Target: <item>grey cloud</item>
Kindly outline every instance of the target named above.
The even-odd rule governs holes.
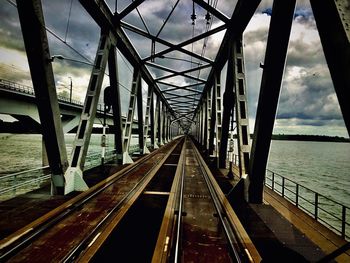
[[[324,60],[323,50],[320,42],[315,41],[311,43],[306,43],[302,38],[298,38],[300,39],[294,41],[290,41],[288,52],[287,60],[289,66],[301,66],[301,65],[305,67],[311,66],[323,62]]]
[[[333,86],[330,80],[329,74],[326,70],[322,70],[321,66],[316,66],[310,70],[313,72],[318,71],[318,74],[302,74],[302,76],[297,76],[284,83],[281,93],[281,97],[277,117],[283,119],[287,118],[288,119],[292,118],[303,119],[330,120],[342,120],[342,116],[340,112],[338,103],[335,96]],[[295,87],[298,89],[298,91],[295,90]],[[294,87],[291,87],[294,83]]]
[[[24,51],[24,45],[22,37],[18,15],[17,9],[13,6],[6,2],[0,5],[0,13],[1,21],[2,25],[0,30],[1,36],[1,40],[0,45],[7,48],[14,49],[20,51]]]

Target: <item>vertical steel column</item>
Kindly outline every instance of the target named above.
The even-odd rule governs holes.
[[[134,114],[137,97],[141,80],[140,72],[138,68],[134,68],[133,77],[128,110],[127,118],[125,124],[124,132],[123,145],[124,152],[123,153],[123,164],[128,163],[132,163],[133,161],[129,155],[129,150],[131,138],[134,119]]]
[[[215,133],[216,115],[216,94],[217,94],[216,90],[217,84],[217,73],[215,73],[214,85],[213,88],[211,102],[212,102],[211,111],[210,126],[209,143],[209,147],[208,156],[212,156],[214,151],[214,141]]]
[[[142,89],[142,85],[141,76],[139,79],[139,83],[137,86],[137,105],[138,123],[138,134],[139,148],[141,153],[143,153],[144,147],[145,146],[144,135],[143,108]]]
[[[234,107],[235,99],[233,90],[236,77],[235,66],[234,52],[233,50],[235,41],[232,41],[229,46],[228,53],[227,73],[226,80],[225,91],[223,97],[223,115],[222,128],[221,143],[219,153],[219,168],[226,168],[227,147],[230,124],[231,113]]]
[[[164,118],[165,123],[164,126],[164,139],[165,143],[168,143],[168,122],[169,110],[167,107],[166,110]]]
[[[22,32],[26,51],[31,74],[43,136],[49,164],[52,172],[51,185],[51,194],[63,194],[64,181],[63,174],[67,168],[68,164],[66,149],[59,108],[52,67],[50,61],[50,55],[43,14],[41,0],[17,0],[17,6]]]
[[[205,149],[206,149],[208,155],[209,145],[209,140],[211,128],[210,126],[211,120],[211,109],[212,105],[211,98],[211,88],[209,88],[205,94],[207,102],[206,116],[207,116],[206,122],[207,130],[205,131],[206,133]]]
[[[65,194],[75,190],[78,191],[82,191],[88,189],[88,187],[82,177],[82,173],[89,144],[96,112],[107,62],[111,44],[109,33],[102,31],[96,56],[90,79],[80,120],[76,136],[73,144],[71,164],[65,174]]]
[[[200,126],[201,128],[200,123],[200,106],[198,106],[196,116],[197,114],[197,122],[196,127],[197,131],[196,129],[197,138],[197,142],[200,143]]]
[[[199,130],[200,126],[200,117],[199,112],[200,114],[199,110],[197,110],[196,117],[196,127],[195,125],[196,129],[196,136],[197,142],[199,142],[200,134],[200,128]]]
[[[168,119],[167,124],[168,122],[167,127],[167,139],[169,143],[171,140],[171,116],[169,111],[168,115]]]
[[[152,90],[152,93],[151,98],[152,96],[150,107],[150,128],[151,146],[153,150],[155,148],[156,140],[156,124],[155,117],[154,100],[154,93]],[[153,91],[153,86],[152,89]]]
[[[219,168],[219,162],[218,164],[219,156],[219,151],[221,142],[222,126],[222,114],[221,95],[221,71],[217,73],[217,74],[215,82],[215,90],[216,94],[215,99],[216,116],[215,135],[216,141],[215,156],[217,160],[217,165]]]
[[[159,126],[158,128],[159,134],[159,146],[163,146],[164,145],[163,136],[163,131],[164,115],[164,106],[163,102],[160,102],[159,109],[159,124],[158,122]]]
[[[273,6],[264,65],[258,104],[250,162],[249,177],[250,182],[249,189],[249,202],[254,203],[263,203],[263,190],[265,174],[273,129],[281,85],[285,64],[288,44],[295,6],[296,0],[275,0]]]
[[[207,98],[206,93],[204,97],[204,110],[203,108],[204,115],[204,133],[203,144],[203,148],[204,148],[206,152],[207,150],[208,133],[209,126],[208,128],[208,102]]]
[[[154,146],[154,149],[158,149],[160,144],[160,110],[160,99],[158,95],[156,98],[155,121],[154,135],[156,138]]]
[[[123,129],[121,108],[120,95],[120,88],[118,78],[119,78],[118,73],[116,46],[112,45],[110,49],[108,61],[109,70],[109,74],[110,84],[112,92],[112,109],[113,113],[114,135],[114,145],[117,156],[118,156],[118,160],[122,160],[122,155],[124,151],[122,138],[123,136]]]
[[[153,99],[153,86],[148,86],[147,102],[146,109],[145,117],[144,130],[144,141],[143,154],[148,153],[150,153],[147,147],[147,142],[149,130],[150,122],[151,108],[152,103]]]
[[[350,17],[350,4],[349,0],[325,0],[319,1],[311,0],[310,2],[315,18],[326,60],[328,65],[343,117],[349,136],[350,134],[350,105],[349,101],[350,97]]]
[[[205,142],[206,126],[205,128],[206,124],[206,102],[207,104],[206,100],[203,100],[201,109],[202,113],[202,135],[201,144],[204,148],[205,146]]]
[[[202,140],[203,136],[203,118],[202,103],[201,103],[199,107],[199,142],[202,146],[203,142]]]
[[[250,145],[250,134],[249,125],[248,106],[246,88],[246,83],[244,61],[243,49],[241,36],[234,44],[233,51],[233,55],[235,62],[235,82],[234,89],[235,87],[236,111],[237,130],[238,142],[238,148],[239,168],[240,176],[245,178],[248,173],[249,165],[249,156],[251,148]]]

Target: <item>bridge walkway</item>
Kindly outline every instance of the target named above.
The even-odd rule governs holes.
[[[346,244],[345,240],[326,227],[306,213],[267,187],[264,188],[264,204],[260,205],[252,204],[248,204],[243,200],[240,192],[244,189],[238,177],[238,167],[234,166],[233,171],[235,178],[229,181],[226,176],[228,169],[221,169],[216,171],[216,177],[221,187],[229,199],[231,204],[262,257],[268,262],[282,262],[316,262]],[[335,262],[350,262],[350,250],[335,258]]]

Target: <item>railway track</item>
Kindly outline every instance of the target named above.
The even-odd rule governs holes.
[[[152,262],[261,262],[260,256],[252,242],[246,233],[204,161],[190,139],[186,139],[177,171],[173,186],[173,190],[174,196],[169,200],[155,250],[153,256]]]
[[[240,223],[202,158],[190,139],[183,137],[142,158],[133,165],[129,166],[41,218],[0,242],[0,261],[19,262],[139,262],[259,262],[261,258]]]
[[[8,261],[13,262],[71,262],[79,260],[82,254],[96,242],[101,234],[113,221],[120,220],[142,192],[176,147],[177,145],[181,144],[181,139],[174,141],[144,157],[139,160],[132,165],[127,167],[59,207],[8,237],[0,241],[0,262]]]

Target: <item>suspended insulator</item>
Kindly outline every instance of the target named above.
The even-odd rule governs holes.
[[[195,5],[193,1],[193,12],[191,16],[192,24],[193,25],[195,25],[196,16],[195,11]]]
[[[192,25],[196,24],[195,23],[196,18],[196,14],[193,13],[191,16],[192,21]]]
[[[210,22],[211,16],[209,12],[205,15],[205,19],[207,20],[206,24],[210,24]]]

